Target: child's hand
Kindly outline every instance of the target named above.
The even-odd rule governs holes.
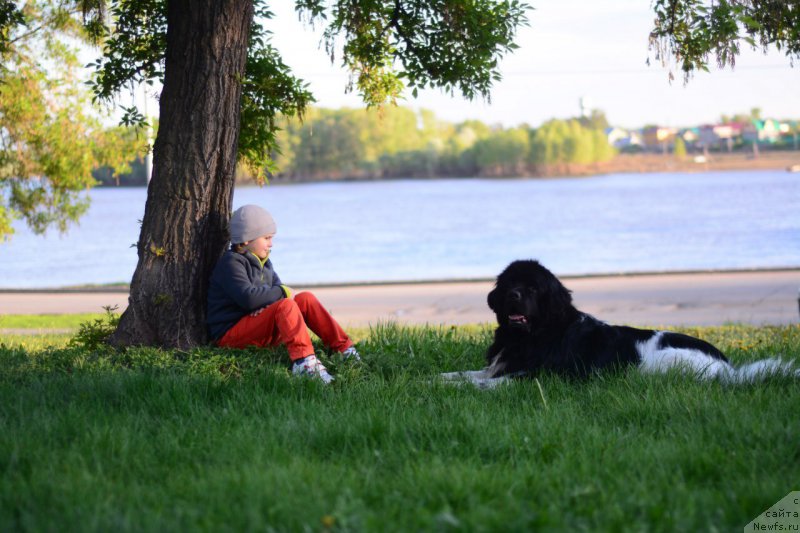
[[[291,299],[293,297],[294,291],[292,288],[286,285],[281,285],[282,291],[283,289],[284,294],[287,299]]]
[[[263,307],[256,310],[251,313],[250,314],[251,317],[256,317],[267,308],[265,307]]]

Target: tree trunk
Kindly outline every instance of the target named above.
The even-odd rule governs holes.
[[[228,223],[231,211],[240,121],[241,80],[244,76],[250,28],[254,13],[253,0],[170,0],[168,4],[166,56],[164,84],[160,100],[160,127],[154,146],[154,165],[138,244],[138,264],[132,279],[129,305],[109,343],[118,346],[141,345],[186,348],[206,342],[206,301],[209,276],[228,239]]]

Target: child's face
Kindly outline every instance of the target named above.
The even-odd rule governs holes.
[[[245,247],[256,256],[263,260],[268,258],[272,247],[272,241],[274,234],[269,234],[244,243]]]

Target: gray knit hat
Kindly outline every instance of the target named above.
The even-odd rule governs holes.
[[[275,221],[269,212],[256,205],[245,205],[234,211],[230,223],[230,239],[232,243],[238,244],[250,241],[260,237],[275,233],[277,228]]]

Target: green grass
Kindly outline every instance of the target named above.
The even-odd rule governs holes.
[[[68,347],[69,336],[3,336],[0,355],[0,531],[169,531],[180,530],[235,531],[406,531],[429,530],[504,531],[552,530],[619,531],[737,531],[789,492],[800,488],[800,382],[776,377],[758,385],[734,386],[698,382],[680,375],[643,376],[632,370],[578,382],[547,376],[488,391],[443,385],[434,379],[439,372],[479,368],[492,331],[487,327],[409,328],[386,325],[353,333],[366,360],[360,368],[330,363],[338,379],[331,387],[289,377],[285,349],[233,351],[205,348],[182,353],[143,348],[121,352]],[[681,329],[719,345],[737,364],[778,354],[800,359],[800,327],[730,327]]]
[[[0,315],[0,330],[7,329],[31,329],[35,330],[46,329],[73,329],[77,330],[81,324],[92,320],[104,318],[105,314],[89,313],[83,314],[59,314],[27,315]]]

